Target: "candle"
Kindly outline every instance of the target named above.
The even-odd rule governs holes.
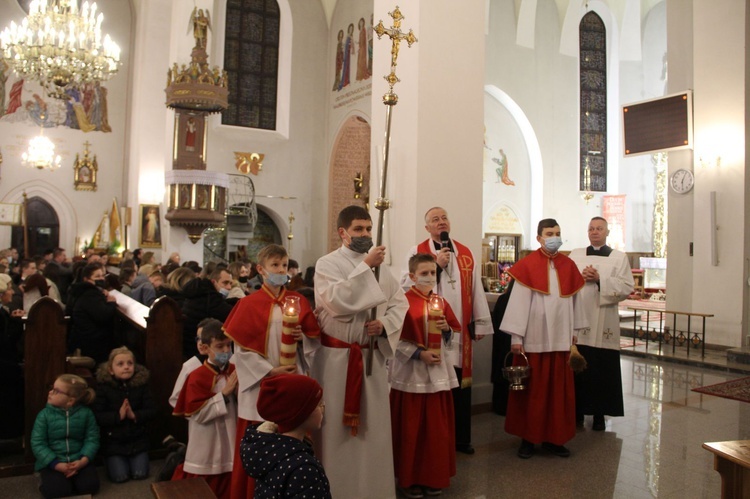
[[[297,325],[299,321],[300,305],[298,296],[287,296],[284,302],[283,309],[282,338],[280,352],[280,366],[294,365],[296,361],[297,342],[293,336],[294,329]]]
[[[427,346],[428,351],[435,353],[440,356],[441,350],[442,332],[436,323],[444,315],[444,298],[435,294],[431,294],[428,304],[428,323]]]

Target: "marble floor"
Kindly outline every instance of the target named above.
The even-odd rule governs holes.
[[[529,460],[522,460],[515,456],[519,440],[503,431],[504,418],[492,413],[477,414],[473,420],[473,436],[476,453],[472,456],[459,454],[457,475],[441,497],[454,498],[546,497],[551,498],[715,498],[720,496],[720,477],[713,469],[712,454],[700,447],[703,442],[743,439],[750,439],[750,404],[692,392],[692,388],[721,382],[743,376],[738,374],[646,359],[622,356],[622,367],[626,416],[607,420],[607,432],[592,432],[590,419],[569,444],[572,456],[566,460],[540,450]],[[145,481],[120,485],[104,483],[98,498],[151,498],[149,482]],[[39,498],[33,476],[0,479],[0,497]],[[156,461],[154,469],[162,464]]]

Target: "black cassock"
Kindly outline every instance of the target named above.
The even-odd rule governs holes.
[[[492,361],[491,380],[493,384],[492,409],[495,413],[505,416],[508,401],[509,385],[508,381],[503,378],[502,368],[504,367],[504,361],[507,354],[511,349],[511,335],[504,332],[499,329],[501,323],[507,306],[512,288],[515,281],[512,279],[505,293],[499,296],[492,313],[492,320],[494,331],[492,343]],[[512,359],[508,359],[510,364]]]

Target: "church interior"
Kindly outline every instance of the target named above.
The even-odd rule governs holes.
[[[538,487],[561,497],[718,497],[722,481],[702,443],[748,438],[746,403],[691,392],[691,388],[738,378],[750,372],[743,364],[745,347],[750,347],[750,261],[750,184],[746,172],[750,1],[732,0],[414,0],[399,5],[403,20],[392,16],[397,4],[384,0],[97,0],[102,30],[119,47],[110,71],[75,88],[18,73],[14,61],[0,57],[0,248],[16,247],[30,256],[58,246],[75,256],[89,246],[116,256],[126,249],[152,250],[163,263],[171,253],[199,262],[252,259],[266,243],[282,244],[303,270],[340,244],[334,225],[339,210],[354,203],[385,219],[379,238],[387,248],[386,266],[398,279],[406,269],[408,249],[425,237],[424,212],[440,205],[451,215],[452,235],[482,258],[483,284],[491,299],[504,289],[504,270],[537,247],[537,221],[552,217],[560,223],[564,251],[587,246],[587,223],[595,215],[609,219],[609,245],[628,254],[638,289],[621,313],[634,345],[622,358],[626,417],[610,420],[605,434],[579,431],[570,461],[519,463],[499,416],[492,414],[491,348],[476,348],[474,399],[476,456],[460,456],[458,475],[446,497],[504,497]],[[0,0],[0,28],[21,23],[35,3],[30,0]],[[32,160],[30,140],[47,137],[55,149],[48,159]],[[136,484],[103,490],[102,497],[148,494]],[[28,477],[2,478],[23,498]],[[628,117],[645,108],[653,114],[627,128]],[[377,27],[394,28],[404,36],[399,45]],[[678,115],[668,126],[658,120],[671,112]],[[655,329],[645,311],[660,316]],[[603,469],[594,479],[584,468]],[[672,327],[671,344],[663,328]]]

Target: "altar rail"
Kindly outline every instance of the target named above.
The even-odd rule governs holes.
[[[663,346],[671,345],[673,355],[676,351],[677,346],[686,346],[688,358],[689,357],[692,344],[693,350],[700,348],[701,352],[701,358],[705,358],[705,343],[706,319],[715,315],[700,313],[664,310],[656,310],[648,308],[627,307],[634,312],[633,321],[633,347],[635,348],[638,340],[646,340],[646,351],[650,342],[658,342],[658,352],[661,356]],[[687,330],[677,330],[677,316],[685,316],[687,320]],[[694,317],[701,319],[701,332],[692,332],[691,323]],[[659,314],[658,327],[650,327],[651,314]],[[665,324],[664,315],[672,315],[672,328]],[[644,311],[646,316],[645,325],[638,325],[638,321]]]
[[[183,420],[171,416],[172,410],[168,400],[182,365],[182,316],[180,308],[175,301],[168,297],[160,297],[149,309],[144,328],[141,321],[125,315],[119,307],[113,326],[113,334],[119,344],[124,344],[133,350],[139,362],[144,363],[151,373],[150,384],[158,410],[157,418],[150,426],[151,448],[156,448],[167,434],[172,433],[181,436],[186,433]],[[68,326],[68,318],[64,316],[62,306],[48,297],[43,297],[30,308],[25,324],[24,398],[24,443],[26,464],[33,462],[30,446],[30,435],[36,416],[45,405],[50,385],[58,375],[76,370],[66,359],[66,341]]]

